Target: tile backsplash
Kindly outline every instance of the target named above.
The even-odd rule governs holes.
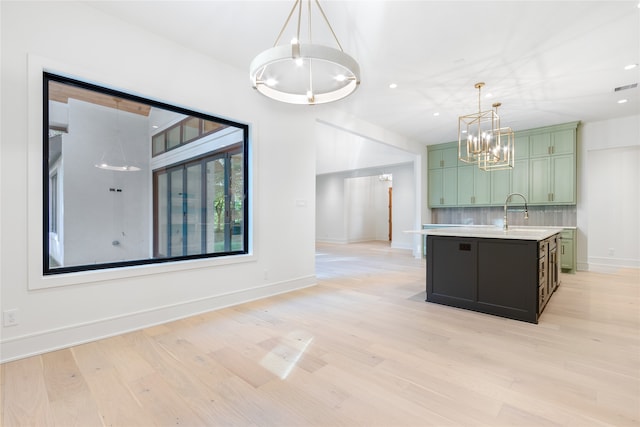
[[[577,220],[577,211],[576,206],[529,206],[529,220],[524,220],[524,205],[515,202],[509,205],[508,220],[510,225],[528,226],[576,226]],[[486,207],[484,208],[442,208],[432,209],[431,223],[438,224],[495,225],[502,226],[504,213],[503,207]]]

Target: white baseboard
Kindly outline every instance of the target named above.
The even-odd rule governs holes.
[[[341,244],[345,244],[348,243],[346,239],[342,238],[316,238],[316,242],[319,243]]]
[[[633,268],[640,269],[640,260],[634,259],[619,258],[603,257],[589,257],[588,262],[588,271],[607,272],[613,272],[621,268]]]
[[[0,341],[0,363],[11,361],[114,336],[204,313],[247,302],[312,286],[317,283],[315,276],[307,276],[287,281],[269,284],[257,287],[199,299],[127,314],[96,320],[90,322],[37,332]]]

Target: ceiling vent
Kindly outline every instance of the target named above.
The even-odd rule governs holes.
[[[614,92],[636,88],[638,84],[636,83],[635,83],[627,85],[614,88]]]

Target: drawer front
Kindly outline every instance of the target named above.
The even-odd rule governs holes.
[[[561,239],[573,239],[574,237],[574,230],[570,229],[563,229],[560,235],[561,237]]]
[[[548,243],[546,240],[544,241],[539,242],[539,258],[545,257],[547,253],[547,247]]]
[[[543,286],[546,287],[547,281],[547,261],[546,257],[544,257],[539,259],[539,265],[538,269],[539,275],[539,286]]]

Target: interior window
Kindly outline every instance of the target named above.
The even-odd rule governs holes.
[[[44,219],[43,274],[52,274],[199,258],[247,254],[248,188],[247,154],[248,150],[248,126],[212,116],[44,72],[44,122],[47,126],[43,143],[44,166],[43,213]]]

